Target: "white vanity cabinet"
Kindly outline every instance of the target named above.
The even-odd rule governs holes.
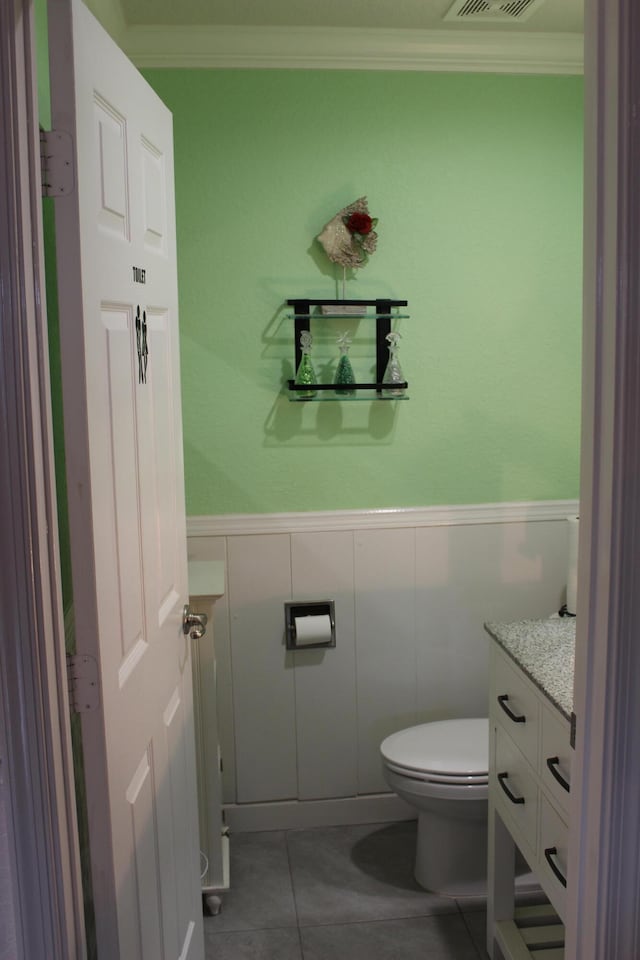
[[[489,810],[489,872],[487,948],[490,957],[521,960],[543,956],[547,960],[559,960],[564,957],[564,929],[561,922],[565,910],[570,778],[571,772],[570,719],[496,641],[491,646]],[[514,866],[517,845],[555,909],[536,907],[516,909],[514,901]]]

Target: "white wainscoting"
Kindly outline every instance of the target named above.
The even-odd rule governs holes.
[[[214,636],[217,661],[217,696],[227,820],[234,827],[254,829],[398,818],[407,810],[386,793],[377,747],[386,735],[405,726],[430,720],[487,714],[488,644],[483,621],[548,617],[564,602],[568,546],[566,517],[577,513],[577,501],[414,509],[190,518],[188,522],[189,558],[225,561],[227,592],[215,605]],[[337,646],[333,649],[286,652],[284,642],[284,603],[289,600],[335,600]]]

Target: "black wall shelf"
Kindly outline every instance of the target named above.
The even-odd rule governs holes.
[[[292,298],[287,300],[287,305],[292,306],[295,331],[295,365],[293,369],[298,370],[302,357],[300,338],[302,332],[310,329],[311,319],[315,322],[334,318],[376,320],[376,382],[357,382],[344,388],[344,392],[358,390],[375,390],[379,399],[402,399],[391,397],[383,397],[382,391],[390,387],[382,383],[389,356],[389,345],[386,338],[391,331],[391,321],[398,316],[392,310],[408,306],[408,301],[383,298],[366,300],[360,299],[314,299]],[[333,391],[339,396],[341,389],[334,384],[297,385],[294,380],[288,380],[288,386],[291,393],[317,391]],[[328,314],[311,312],[313,307],[336,307],[336,312]],[[356,312],[340,313],[339,307],[347,308],[362,307],[362,313]],[[409,384],[406,381],[392,385],[396,389],[406,390]],[[367,313],[366,307],[374,307],[375,313]]]

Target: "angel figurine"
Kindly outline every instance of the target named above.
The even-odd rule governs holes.
[[[401,335],[396,332],[391,332],[386,335],[386,339],[389,344],[389,359],[383,377],[383,396],[391,398],[404,396],[406,391],[404,385],[405,380],[397,355],[398,345]]]

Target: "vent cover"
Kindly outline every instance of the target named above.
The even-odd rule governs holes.
[[[447,21],[496,23],[503,22],[525,21],[545,0],[454,0],[453,4],[443,18]]]

